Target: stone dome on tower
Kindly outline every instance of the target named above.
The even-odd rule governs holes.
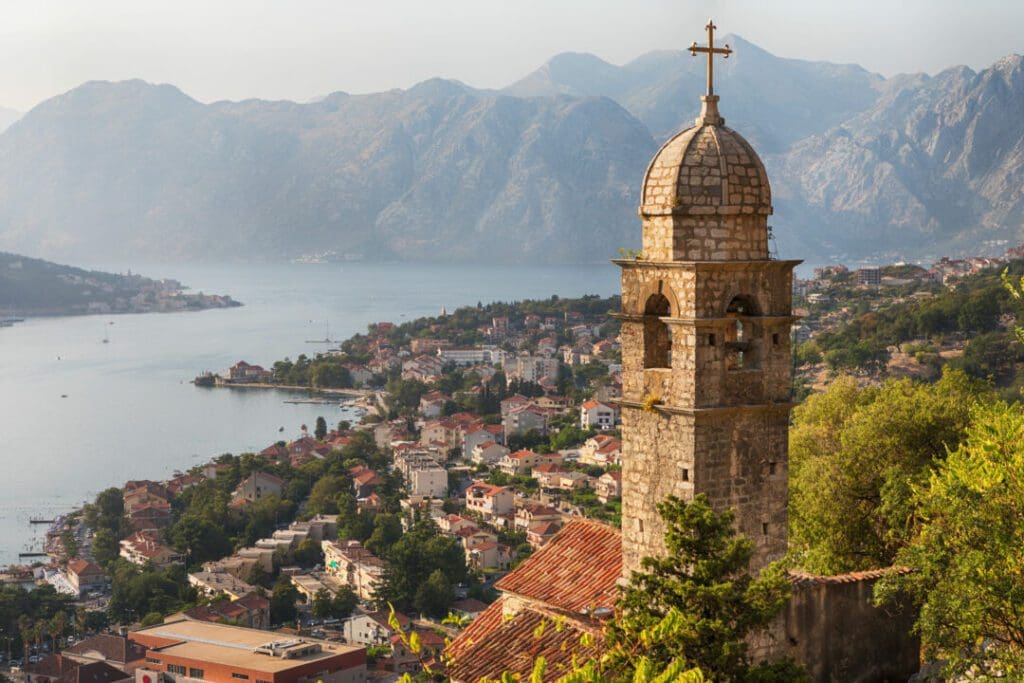
[[[717,110],[717,95],[702,96],[703,109],[694,126],[677,134],[661,147],[648,167],[642,186],[640,212],[641,216],[687,215],[772,214],[771,191],[764,165],[751,145],[737,132],[725,126]]]
[[[639,212],[643,224],[641,253],[643,260],[685,262],[712,261],[750,261],[770,258],[768,216],[772,213],[771,192],[765,167],[752,147],[741,135],[726,126],[718,110],[719,97],[714,94],[713,57],[729,57],[733,50],[727,45],[714,46],[714,23],[708,20],[708,45],[691,44],[690,52],[707,54],[707,92],[701,98],[702,110],[694,125],[673,137],[657,152],[644,177]]]

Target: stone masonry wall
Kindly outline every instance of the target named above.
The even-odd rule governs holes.
[[[886,570],[830,577],[796,577],[792,597],[768,634],[751,643],[751,652],[760,660],[791,658],[805,666],[814,683],[903,683],[920,669],[920,639],[911,632],[917,612],[908,604],[876,608],[872,603],[874,583]]]

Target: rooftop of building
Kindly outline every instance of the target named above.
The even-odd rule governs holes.
[[[299,638],[278,633],[201,621],[182,620],[157,625],[134,632],[129,637],[138,640],[159,653],[200,661],[272,673],[288,670],[298,666],[340,655],[361,651],[361,647],[307,638]],[[276,650],[299,652],[311,645],[319,646],[318,650],[292,657],[272,656],[256,650],[274,646]]]

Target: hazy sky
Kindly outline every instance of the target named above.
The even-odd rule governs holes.
[[[766,0],[249,0],[0,0],[0,105],[25,110],[44,99],[90,80],[140,78],[153,82],[171,82],[201,101],[254,97],[305,100],[335,91],[366,92],[406,86],[433,76],[455,78],[477,87],[502,87],[562,51],[588,51],[614,63],[623,63],[651,49],[681,48],[702,37],[706,17],[713,16],[721,33],[734,32],[780,56],[858,63],[884,75],[913,71],[935,72],[958,63],[980,69],[1007,53],[1024,51],[1024,0],[912,0],[908,1]]]

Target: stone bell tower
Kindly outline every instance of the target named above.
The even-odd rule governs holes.
[[[800,261],[781,261],[770,257],[767,220],[772,211],[769,182],[762,162],[746,139],[724,125],[713,90],[712,61],[714,54],[729,56],[731,49],[713,46],[714,25],[708,21],[708,47],[691,46],[692,53],[708,53],[708,87],[696,125],[674,136],[657,152],[646,173],[641,193],[642,251],[638,258],[615,260],[622,269],[622,344],[623,374],[622,421],[623,500],[622,523],[623,571],[627,578],[645,556],[664,554],[664,526],[655,505],[669,494],[688,500],[704,492],[716,510],[734,508],[739,531],[756,544],[751,568],[757,570],[787,551],[787,444],[791,397],[790,343],[792,270]]]

